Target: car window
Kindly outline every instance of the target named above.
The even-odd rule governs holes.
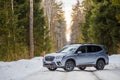
[[[102,49],[102,48],[98,46],[94,47],[96,48],[96,52],[99,51],[103,50]]]
[[[76,52],[81,51],[82,53],[86,53],[87,51],[87,50],[86,46],[80,46]]]
[[[88,53],[101,51],[103,49],[101,47],[97,46],[87,46],[87,51]]]
[[[68,47],[64,47],[58,51],[56,52],[59,53],[73,53],[77,50],[78,46],[66,46]]]
[[[96,52],[96,47],[94,46],[87,46],[87,51],[88,53],[92,52]]]

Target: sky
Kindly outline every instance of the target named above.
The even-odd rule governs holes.
[[[62,8],[63,6],[63,11],[65,11],[65,14],[64,14],[66,22],[66,38],[67,42],[70,42],[71,38],[70,39],[71,31],[71,23],[72,19],[71,15],[72,11],[72,6],[76,4],[77,2],[77,0],[56,0],[58,1],[62,1],[63,3]],[[82,2],[82,0],[78,0],[81,2]]]

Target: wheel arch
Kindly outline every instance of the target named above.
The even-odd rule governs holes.
[[[103,60],[105,64],[105,59],[103,58],[98,58],[96,62],[96,65],[99,60]]]
[[[65,63],[70,60],[71,61],[73,61],[76,67],[76,61],[72,58],[70,58],[66,60]]]

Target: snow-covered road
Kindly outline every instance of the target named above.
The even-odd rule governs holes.
[[[27,76],[21,79],[18,80],[120,80],[120,71],[119,67],[118,69],[109,69],[105,68],[104,70],[100,71],[98,71],[91,67],[89,67],[84,71],[82,71],[76,68],[75,67],[74,71],[70,72],[66,72],[62,69],[57,69],[57,70],[52,72],[44,68],[43,68],[39,71],[30,75]]]
[[[16,61],[8,62],[0,62],[0,80],[120,80],[120,55],[111,55],[113,56],[109,56],[110,61],[109,65],[105,66],[105,69],[103,70],[99,70],[99,71],[92,67],[87,67],[84,71],[80,70],[77,68],[76,67],[73,71],[69,72],[66,72],[62,69],[58,69],[55,71],[50,71],[46,68],[42,67],[42,57],[36,57],[32,59],[28,60],[24,59]]]

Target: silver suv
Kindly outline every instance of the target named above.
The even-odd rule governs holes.
[[[45,55],[43,59],[43,66],[48,68],[51,71],[53,71],[57,69],[58,68],[62,68],[66,71],[71,71],[75,68],[73,67],[77,67],[81,70],[85,70],[84,69],[89,66],[93,66],[98,70],[103,70],[105,65],[106,65],[110,62],[109,61],[106,50],[105,50],[103,45],[93,44],[71,44],[73,45],[68,45],[64,47],[58,51],[57,52]]]

